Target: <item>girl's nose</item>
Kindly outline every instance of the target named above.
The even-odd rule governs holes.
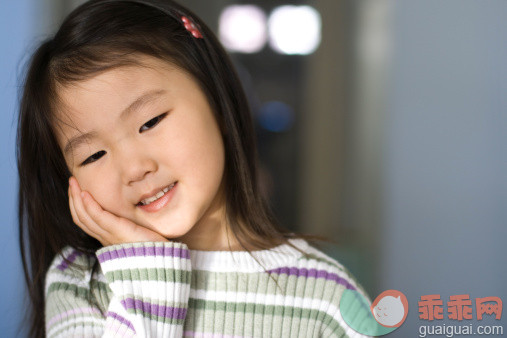
[[[124,180],[127,185],[130,185],[136,182],[141,181],[147,177],[150,173],[154,173],[157,169],[157,166],[155,161],[145,156],[141,158],[134,158],[124,163]]]
[[[136,182],[141,181],[146,178],[149,174],[157,171],[158,167],[156,160],[148,153],[144,150],[140,149],[139,150],[132,149],[123,152],[123,155],[118,158],[119,163],[118,164],[121,168],[122,181],[127,185],[131,185]]]

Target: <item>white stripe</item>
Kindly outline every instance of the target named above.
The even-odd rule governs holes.
[[[68,330],[76,330],[82,328],[81,332],[76,332],[73,336],[79,334],[83,334],[84,337],[91,336],[97,326],[100,327],[104,327],[105,320],[94,317],[88,316],[81,316],[77,318],[72,316],[72,319],[66,320],[59,324],[48,328],[47,336],[50,337],[69,337],[69,333]],[[64,327],[67,327],[67,329],[61,332],[56,336],[54,334]],[[85,322],[93,322],[92,325],[83,323]]]
[[[170,268],[180,270],[191,271],[191,263],[189,259],[183,258],[178,258],[170,256],[135,256],[129,257],[108,260],[100,264],[103,272],[124,269],[129,269],[131,270],[136,269],[163,268],[167,269]]]
[[[188,298],[184,298],[182,292],[186,289],[190,289],[190,284],[185,284],[160,281],[133,281],[129,280],[125,281],[118,280],[108,285],[114,293],[122,298],[126,295],[134,295],[139,299],[144,299],[149,298],[154,301],[158,301],[164,303],[168,301],[187,302]]]

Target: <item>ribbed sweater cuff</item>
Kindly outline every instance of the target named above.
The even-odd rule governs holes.
[[[170,336],[174,336],[175,331],[181,331],[187,313],[191,279],[191,262],[188,248],[185,243],[173,242],[144,242],[140,243],[130,243],[113,245],[101,248],[95,253],[98,259],[109,286],[127,313],[133,316],[132,323],[139,335],[140,331],[162,334],[157,328],[159,324],[163,324],[165,333],[171,332]]]
[[[172,268],[191,271],[191,267],[189,251],[187,245],[183,243],[170,241],[168,242],[149,242],[127,243],[113,245],[104,247],[96,251],[96,255],[101,265],[103,272],[112,271],[128,268],[132,270],[154,266],[161,268]]]

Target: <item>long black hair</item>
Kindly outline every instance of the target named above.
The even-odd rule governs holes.
[[[30,300],[30,336],[41,337],[45,335],[44,312],[44,280],[50,263],[62,248],[69,245],[85,253],[92,254],[102,246],[99,242],[85,233],[73,223],[68,204],[67,190],[70,173],[55,137],[54,131],[58,124],[54,113],[58,105],[58,87],[90,78],[110,69],[127,65],[136,65],[141,54],[155,57],[175,64],[193,76],[205,94],[221,129],[225,148],[225,180],[227,217],[233,234],[246,251],[250,251],[247,246],[264,249],[283,244],[293,245],[287,239],[298,238],[325,240],[317,236],[297,234],[279,225],[258,185],[258,160],[253,123],[245,95],[227,54],[208,27],[192,12],[170,0],[94,0],[84,3],[69,14],[55,35],[42,42],[30,58],[23,78],[17,137],[17,156],[19,176],[19,238],[24,272]],[[196,38],[186,30],[181,20],[182,15],[190,18],[201,33],[203,38]]]

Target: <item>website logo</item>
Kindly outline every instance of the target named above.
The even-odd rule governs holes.
[[[401,292],[397,290],[387,290],[381,293],[370,306],[368,301],[362,294],[355,290],[346,289],[342,295],[340,302],[340,310],[343,318],[347,325],[357,332],[365,335],[374,336],[381,336],[390,333],[402,325],[406,318],[408,313],[408,302],[406,296]]]
[[[419,320],[428,323],[419,326],[419,337],[436,336],[444,336],[450,338],[456,335],[468,335],[472,336],[495,335],[503,335],[503,325],[482,325],[483,319],[487,317],[499,322],[502,316],[503,303],[500,297],[492,296],[472,299],[469,294],[461,294],[449,296],[449,300],[444,302],[440,294],[422,295],[418,301],[419,313]],[[449,321],[446,323],[441,322],[446,318]]]
[[[494,296],[480,297],[472,299],[469,294],[451,295],[446,302],[439,293],[429,295],[421,295],[417,303],[418,307],[418,313],[412,314],[425,324],[419,326],[419,337],[438,336],[450,338],[456,335],[468,335],[473,337],[487,335],[503,335],[503,326],[499,324],[502,317],[503,303],[500,297]],[[340,300],[340,314],[347,325],[358,333],[375,337],[385,335],[394,331],[404,323],[407,317],[409,308],[407,297],[401,292],[397,290],[387,290],[378,295],[371,305],[362,293],[357,290],[345,289]],[[488,319],[488,323],[482,321],[486,318]],[[442,322],[446,319],[447,323]]]
[[[398,290],[386,290],[379,295],[372,304],[371,309],[375,319],[379,324],[385,327],[398,327],[402,325],[405,320],[408,313],[408,302],[406,296]]]

